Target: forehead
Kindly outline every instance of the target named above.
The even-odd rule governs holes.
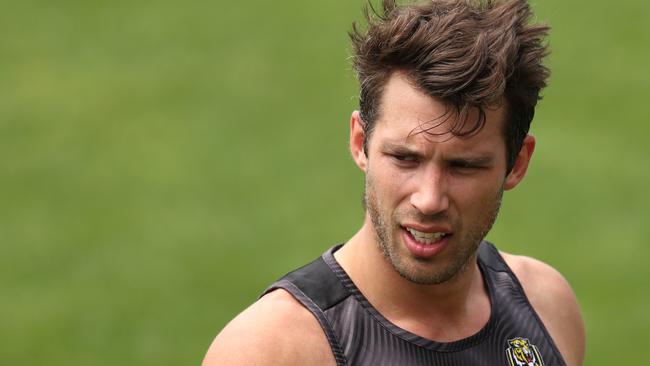
[[[449,131],[457,123],[463,123],[453,107],[446,104],[440,100],[429,96],[412,86],[407,77],[400,73],[395,73],[389,79],[382,94],[379,117],[375,124],[372,139],[377,135],[377,139],[389,139],[404,143],[430,143],[452,145],[467,149],[475,147],[499,149],[505,148],[505,139],[503,133],[504,115],[504,107],[485,109],[485,123],[479,131],[467,136],[456,136]],[[469,113],[460,132],[466,132],[473,128],[479,117],[479,109],[472,109]]]

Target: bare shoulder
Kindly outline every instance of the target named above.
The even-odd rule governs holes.
[[[584,325],[578,303],[574,293],[566,279],[556,270],[548,264],[529,257],[513,255],[501,252],[501,254],[519,280],[530,302],[553,338],[568,365],[569,366],[578,366],[583,364],[585,345],[585,336]]]
[[[326,338],[318,322],[314,316],[287,292],[283,290],[276,290],[264,296],[232,320],[217,336],[210,347],[203,361],[203,366],[229,365],[261,365],[334,365],[335,361]]]

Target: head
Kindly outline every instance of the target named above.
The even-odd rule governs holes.
[[[351,34],[355,50],[354,62],[360,82],[360,111],[352,114],[350,141],[353,159],[366,174],[365,207],[380,249],[394,269],[405,278],[420,284],[439,284],[453,279],[471,263],[480,242],[489,231],[497,215],[503,191],[514,187],[523,179],[535,144],[534,139],[527,134],[540,91],[549,72],[540,62],[547,51],[541,43],[547,27],[528,25],[530,10],[523,1],[473,3],[469,0],[436,0],[417,5],[396,6],[394,1],[384,0],[383,15],[368,16],[368,30],[363,34],[355,27]]]
[[[383,12],[365,10],[367,29],[364,33],[354,24],[350,34],[354,51],[353,60],[360,86],[359,109],[364,125],[366,148],[381,110],[381,97],[387,82],[392,74],[399,71],[408,77],[413,85],[429,96],[440,99],[447,106],[446,117],[455,117],[456,123],[450,126],[449,134],[461,136],[474,134],[484,126],[486,109],[503,107],[505,112],[502,132],[506,142],[507,157],[506,172],[510,171],[529,129],[541,91],[546,85],[549,71],[541,62],[548,52],[544,42],[548,29],[546,25],[529,24],[533,14],[525,0],[436,0],[401,6],[397,6],[394,0],[383,0]]]

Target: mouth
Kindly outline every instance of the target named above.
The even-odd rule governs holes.
[[[440,228],[432,229],[416,229],[410,226],[401,226],[404,242],[406,247],[415,257],[424,258],[429,258],[434,256],[444,249],[447,245],[452,235],[452,233],[445,229]]]
[[[404,227],[411,235],[415,241],[421,244],[426,244],[424,245],[432,244],[447,236],[448,234],[444,232],[427,232],[419,231],[415,229],[408,227]]]

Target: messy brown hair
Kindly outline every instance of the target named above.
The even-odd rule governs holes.
[[[397,71],[403,72],[416,87],[428,95],[442,100],[449,107],[443,122],[453,115],[457,120],[449,131],[455,136],[470,136],[482,129],[486,119],[485,109],[505,105],[506,119],[504,131],[507,157],[507,172],[511,170],[530,126],[541,89],[545,87],[550,72],[541,62],[548,52],[544,41],[549,29],[546,25],[530,24],[532,13],[525,0],[430,0],[426,2],[406,5],[397,5],[395,0],[383,0],[383,11],[376,11],[371,4],[364,9],[368,29],[362,32],[355,22],[350,35],[353,46],[353,65],[360,83],[360,113],[365,132],[364,149],[367,153],[368,141],[380,112],[380,102],[383,89],[391,75]],[[470,110],[478,110],[478,118],[469,118]]]

